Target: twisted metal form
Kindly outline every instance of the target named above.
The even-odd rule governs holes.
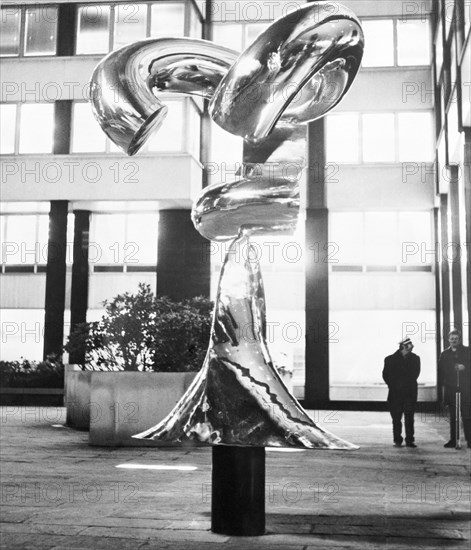
[[[165,116],[167,108],[157,96],[163,92],[196,95],[210,100],[209,111],[214,121],[227,131],[244,138],[246,145],[246,161],[235,181],[213,185],[204,189],[193,206],[192,218],[197,230],[207,239],[222,240],[233,239],[222,269],[215,306],[210,344],[203,367],[188,390],[170,414],[156,426],[134,437],[181,443],[192,440],[213,445],[270,446],[341,449],[352,449],[357,447],[316,426],[282,382],[273,364],[266,340],[265,298],[259,263],[246,257],[244,262],[236,261],[238,247],[244,246],[250,251],[250,236],[256,233],[290,232],[295,228],[299,212],[299,177],[286,175],[282,162],[289,158],[303,164],[305,139],[299,131],[299,124],[322,117],[339,102],[351,85],[360,65],[364,43],[360,23],[351,11],[337,4],[324,2],[310,4],[274,22],[238,57],[236,52],[202,40],[164,38],[144,40],[112,52],[96,68],[92,78],[92,103],[96,118],[107,135],[129,155],[135,154],[152,132],[157,130]]]

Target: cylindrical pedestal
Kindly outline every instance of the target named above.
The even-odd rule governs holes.
[[[265,531],[265,447],[213,446],[212,481],[212,515],[211,530],[216,533],[239,536],[254,536],[263,535]]]

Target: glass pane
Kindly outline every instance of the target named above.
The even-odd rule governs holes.
[[[0,55],[4,56],[19,55],[20,24],[21,9],[18,5],[14,7],[2,8],[0,13],[1,17],[0,24]]]
[[[400,263],[401,257],[400,237],[398,233],[397,216],[396,212],[365,212],[365,263],[368,265],[396,265]]]
[[[255,39],[270,25],[267,23],[255,23],[246,25],[246,37],[245,48],[252,44]]]
[[[58,15],[58,11],[56,7],[48,6],[42,6],[38,8],[27,8],[25,16],[25,55],[54,55],[56,52],[56,39]]]
[[[78,24],[76,53],[80,54],[103,53],[108,52],[109,48],[110,8],[110,6],[102,5],[91,5],[80,7],[78,11]]]
[[[199,112],[191,100],[187,100],[188,110],[188,118],[187,122],[188,134],[188,152],[192,154],[195,158],[199,160],[200,156],[200,142],[201,122],[201,118]]]
[[[441,71],[443,63],[444,53],[443,48],[442,25],[441,20],[438,24],[436,31],[435,53],[436,67],[437,75],[439,75]]]
[[[97,214],[92,217],[92,239],[90,243],[89,257],[89,261],[94,264],[101,264],[105,263],[112,264],[122,264],[124,259],[125,247],[126,242],[125,240],[126,214]]]
[[[166,101],[165,103],[168,107],[168,111],[167,116],[159,130],[150,137],[148,143],[148,151],[182,151],[183,135],[183,101]]]
[[[49,233],[49,215],[38,215],[38,233],[37,240],[39,248],[39,258],[36,262],[43,264],[47,264],[48,237]],[[68,251],[68,256],[70,256],[71,251]]]
[[[428,112],[420,113],[419,112],[413,113],[398,113],[398,121],[399,161],[432,161],[433,157],[433,135],[432,126],[433,128],[432,114]]]
[[[210,160],[207,167],[208,174],[211,183],[226,183],[234,181],[237,170],[241,167],[243,156],[243,140],[240,136],[235,136],[225,131],[212,121],[211,123],[211,147]]]
[[[184,36],[184,7],[183,3],[170,3],[160,2],[157,4],[153,4],[151,8],[151,37],[173,37]]]
[[[157,261],[157,245],[158,223],[158,213],[134,213],[128,215],[126,241],[123,252],[123,262],[132,265],[137,265],[141,264],[148,265],[156,265]]]
[[[364,67],[383,66],[392,66],[394,63],[394,43],[393,20],[367,20],[362,22],[362,25],[365,37],[365,49],[362,64]]]
[[[0,118],[1,122],[0,127],[0,154],[14,154],[16,122],[16,104],[0,104]]]
[[[404,264],[418,265],[422,264],[429,265],[433,264],[435,260],[435,249],[432,243],[432,225],[430,212],[401,212],[399,215],[399,226],[401,245],[401,263]]]
[[[225,46],[232,49],[236,50],[238,52],[242,51],[242,35],[244,27],[239,24],[215,24],[213,27],[213,42],[219,45]]]
[[[75,103],[73,107],[72,145],[72,152],[76,153],[83,152],[101,152],[105,151],[105,146],[106,136],[99,126],[93,116],[90,104],[86,103]]]
[[[54,104],[22,104],[20,115],[20,136],[19,153],[52,153],[53,149],[54,133]]]
[[[397,37],[398,43],[397,47],[398,55],[398,65],[430,65],[430,49],[431,45],[430,34],[430,25],[429,20],[397,19]]]
[[[326,121],[326,157],[328,162],[354,163],[358,162],[359,155],[358,138],[359,134],[358,129],[358,114],[340,114],[327,116]]]
[[[331,214],[329,242],[331,255],[332,259],[338,261],[335,263],[353,265],[359,265],[364,263],[364,241],[363,212],[336,212]]]
[[[124,4],[115,7],[114,45],[114,48],[118,48],[132,42],[140,40],[146,37],[147,9],[147,5],[143,4]]]
[[[197,11],[194,6],[190,2],[189,6],[190,12],[190,27],[189,36],[193,38],[202,38],[202,24]]]
[[[366,114],[362,116],[363,128],[363,162],[393,162],[395,159],[395,143],[394,120],[394,114],[390,113],[385,113],[381,114]]]
[[[5,241],[2,253],[2,261],[7,264],[35,264],[39,259],[39,255],[38,248],[36,244],[36,237],[37,215],[20,215],[16,216],[12,215],[6,217],[6,230]]]

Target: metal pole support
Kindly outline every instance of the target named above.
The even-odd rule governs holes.
[[[213,446],[212,479],[212,495],[211,530],[216,533],[237,536],[257,536],[265,534],[265,447]]]

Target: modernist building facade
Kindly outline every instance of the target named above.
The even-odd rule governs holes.
[[[411,336],[422,359],[420,400],[436,400],[436,362],[450,326],[458,326],[469,342],[469,289],[470,195],[470,7],[466,0],[431,2],[343,1],[361,18],[367,42],[363,66],[346,98],[324,119],[311,123],[306,131],[307,166],[304,170],[301,219],[296,235],[257,239],[267,294],[268,339],[278,358],[295,366],[295,394],[312,407],[343,401],[380,401],[386,397],[381,377],[383,357],[393,352],[402,336]],[[2,345],[6,359],[33,358],[59,351],[72,325],[101,317],[103,301],[123,291],[135,291],[139,282],[148,282],[158,294],[181,298],[202,294],[213,296],[226,244],[204,241],[194,229],[189,216],[192,201],[204,185],[233,177],[242,159],[242,141],[227,134],[210,122],[204,101],[186,97],[168,97],[169,114],[161,130],[136,157],[127,157],[101,134],[88,105],[88,82],[95,66],[110,50],[144,37],[181,36],[211,39],[241,52],[274,18],[301,7],[305,2],[164,0],[149,2],[39,2],[5,3],[1,10],[2,116],[1,154],[2,166],[2,271],[1,276]]]

